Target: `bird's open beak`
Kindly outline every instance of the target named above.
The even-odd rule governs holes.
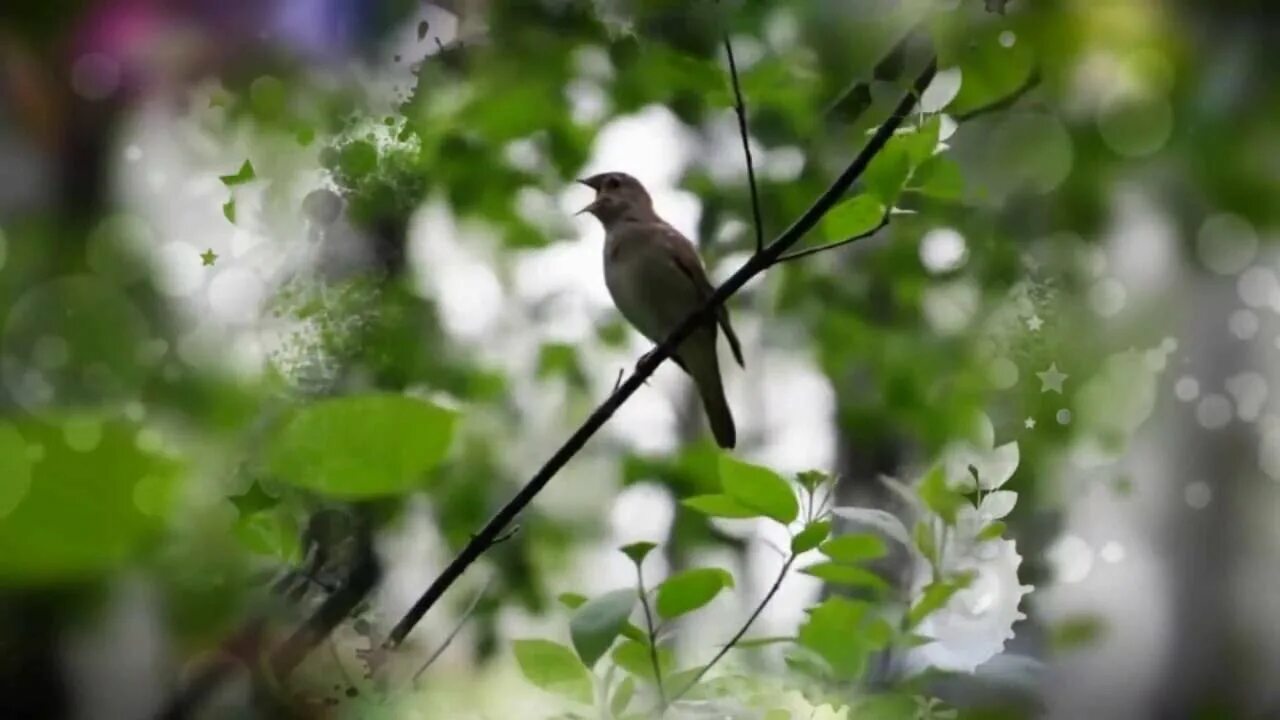
[[[599,192],[600,186],[599,175],[586,178],[578,178],[577,182]],[[574,214],[579,215],[593,211],[596,205],[594,201]]]

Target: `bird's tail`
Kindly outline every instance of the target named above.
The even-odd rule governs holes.
[[[710,344],[710,352],[688,352],[688,346],[682,348],[681,357],[697,387],[715,440],[721,448],[732,449],[736,444],[736,430],[734,420],[725,395],[714,346]]]

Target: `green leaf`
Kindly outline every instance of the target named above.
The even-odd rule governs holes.
[[[885,591],[889,589],[887,584],[882,578],[871,572],[862,568],[833,562],[823,562],[805,568],[800,571],[833,584],[855,587],[866,587],[878,591]]]
[[[655,543],[645,541],[641,541],[623,546],[619,548],[621,552],[631,559],[636,566],[640,566],[647,554],[657,547]]]
[[[833,560],[845,563],[855,563],[879,558],[886,554],[887,549],[883,541],[878,536],[870,534],[849,534],[836,537],[822,544],[821,552]]]
[[[801,472],[797,474],[797,481],[805,490],[811,494],[828,481],[829,477],[826,473],[815,470],[810,470]]]
[[[884,207],[892,207],[909,177],[911,170],[911,162],[906,145],[896,137],[884,146],[883,150],[874,158],[863,175],[862,180],[867,191],[881,202]]]
[[[611,655],[614,662],[620,667],[638,677],[650,681],[654,681],[653,665],[648,644],[640,641],[629,640],[616,646]],[[663,648],[658,648],[658,661],[660,670],[665,678],[673,663],[671,653]]]
[[[990,523],[978,533],[977,540],[984,541],[1001,538],[1005,533],[1007,526],[1005,522],[997,520]]]
[[[913,184],[924,195],[944,200],[957,200],[963,195],[964,187],[963,176],[957,163],[945,155],[935,155],[920,166],[913,176]]]
[[[401,494],[417,487],[425,474],[442,460],[450,445],[456,420],[455,413],[419,399],[396,395],[373,394],[339,398],[317,402],[296,412],[274,439],[269,450],[269,468],[280,477],[296,485],[336,497],[354,499]]]
[[[684,695],[694,691],[696,681],[698,677],[703,671],[702,665],[665,675],[664,676],[664,686],[668,693],[675,695]]]
[[[570,621],[570,633],[574,648],[585,665],[589,668],[607,651],[622,630],[634,606],[637,596],[635,590],[629,588],[612,591],[589,601],[576,610]]]
[[[935,537],[931,523],[921,520],[916,523],[913,533],[916,547],[930,564],[936,566],[939,562],[938,549],[936,544]]]
[[[577,609],[587,602],[588,598],[578,593],[566,592],[559,595],[557,599],[561,604],[572,610]]]
[[[734,582],[731,573],[719,568],[699,568],[682,572],[667,579],[657,589],[656,610],[660,616],[670,619],[687,613],[706,605],[724,588],[733,588]]]
[[[589,672],[569,648],[547,640],[526,639],[514,641],[514,652],[520,668],[526,679],[539,688],[585,704],[592,703],[592,682]]]
[[[816,521],[810,523],[800,532],[791,539],[791,552],[797,554],[817,548],[827,537],[830,531],[831,521]]]
[[[738,649],[749,649],[777,644],[796,642],[796,638],[789,636],[773,636],[767,637],[753,638],[739,641],[734,647]]]
[[[1075,615],[1054,624],[1051,630],[1051,645],[1055,650],[1060,651],[1075,649],[1094,643],[1105,634],[1107,627],[1106,621],[1102,617],[1095,615]]]
[[[948,581],[935,581],[926,586],[921,596],[908,611],[906,619],[906,629],[914,628],[929,615],[947,604],[953,596],[967,584]]]
[[[1033,73],[1034,58],[1030,43],[1017,41],[1011,48],[1000,45],[997,32],[990,32],[984,37],[971,44],[961,57],[959,65],[962,73],[962,82],[959,92],[946,109],[952,114],[957,115],[991,104],[1008,96],[1024,85]]]
[[[931,116],[912,132],[896,135],[895,140],[902,144],[911,168],[916,168],[933,156],[938,146],[940,132],[941,118],[937,114]]]
[[[695,496],[681,501],[684,506],[708,516],[726,518],[750,518],[759,517],[764,514],[743,505],[730,496],[721,494]]]
[[[862,235],[872,230],[880,224],[885,214],[885,205],[878,197],[868,194],[862,194],[841,202],[823,218],[822,225],[825,236],[832,242],[838,242],[853,237]],[[818,473],[824,481],[826,475]]]
[[[613,717],[619,717],[625,712],[633,697],[636,689],[634,677],[628,677],[623,678],[610,701],[610,712]]]
[[[919,486],[918,493],[921,499],[928,508],[943,518],[947,525],[954,525],[957,511],[967,502],[963,495],[948,485],[944,468],[942,464],[937,464],[926,473]]]
[[[789,483],[771,470],[740,461],[724,453],[719,460],[719,475],[724,492],[743,506],[755,510],[784,524],[794,521],[799,513],[799,504]]]
[[[256,179],[256,174],[252,163],[246,159],[238,171],[234,174],[230,175],[220,176],[220,179],[225,186],[232,187],[248,183]]]
[[[237,215],[236,210],[236,201],[232,199],[224,203],[222,207],[223,213],[227,220],[233,224],[235,224]]]
[[[879,620],[870,613],[871,606],[865,602],[833,595],[809,611],[809,617],[799,630],[798,637],[800,644],[816,653],[828,664],[837,679],[848,680],[859,678],[865,669],[867,659],[873,647],[866,642],[867,631]]]

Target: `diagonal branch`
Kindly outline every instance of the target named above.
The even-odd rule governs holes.
[[[737,645],[779,590],[797,556],[792,552],[787,557],[773,584],[744,623],[730,640],[724,644],[714,657],[696,673],[694,677],[679,690],[671,699],[673,703],[698,684],[705,675],[731,650]]]
[[[987,114],[998,112],[1013,106],[1023,97],[1040,84],[1042,77],[1040,71],[1037,69],[1032,71],[1021,85],[1009,94],[998,99],[988,104],[954,115],[953,119],[959,124]]]
[[[936,73],[936,59],[930,59],[890,117],[879,126],[865,147],[810,208],[774,241],[755,254],[714,292],[699,309],[692,313],[653,350],[638,362],[635,370],[583,423],[528,481],[507,504],[503,506],[448,565],[392,630],[382,648],[389,650],[399,646],[426,613],[561,469],[638,389],[694,330],[712,320],[715,310],[750,280],[770,267],[815,226],[840,201],[907,118]]]
[[[755,175],[753,158],[750,146],[746,107],[742,94],[737,66],[730,39],[727,32],[722,40],[728,61],[735,99],[735,108],[748,175],[756,241],[756,253],[762,252],[764,246],[764,234],[757,183]]]
[[[877,225],[870,230],[837,242],[817,246],[787,253],[777,258],[773,264],[777,264],[834,249],[850,244],[874,235],[889,224],[891,213],[887,211]]]

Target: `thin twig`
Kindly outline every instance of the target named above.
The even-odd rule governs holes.
[[[936,59],[931,59],[887,120],[879,126],[864,148],[807,211],[773,242],[754,255],[708,297],[700,307],[689,315],[649,354],[642,358],[629,378],[596,409],[513,497],[488,522],[429,586],[391,632],[383,647],[397,647],[426,613],[489,545],[541,491],[558,472],[641,386],[686,338],[709,321],[718,308],[750,280],[764,271],[819,223],[830,210],[837,205],[910,114],[918,98],[937,73]]]
[[[685,687],[673,696],[672,702],[676,701],[694,687],[743,637],[779,590],[797,556],[792,553],[784,563],[777,577],[769,590],[741,627],[729,641],[723,645],[711,661],[704,665]]]
[[[638,594],[641,602],[646,622],[646,627],[649,638],[649,653],[660,703],[660,707],[664,712],[668,705],[657,649],[658,639],[653,621],[652,614],[645,589],[641,567],[641,563],[637,562],[636,565]]]
[[[1040,84],[1042,77],[1038,69],[1037,69],[1032,71],[1022,85],[1009,94],[988,104],[954,115],[953,119],[958,123],[962,123],[984,115],[1000,111],[1013,106],[1024,96]]]
[[[723,43],[728,61],[735,99],[735,110],[747,169],[756,241],[756,253],[762,252],[764,246],[764,235],[762,217],[752,154],[750,146],[746,107],[741,89],[737,66],[731,42],[727,31],[723,38]]]
[[[487,592],[492,582],[491,577],[476,595],[443,642],[428,658],[412,677],[412,682],[416,690],[420,676],[443,654],[470,618]]]
[[[888,225],[890,220],[890,213],[886,212],[875,228],[855,236],[833,243],[821,245],[792,252],[781,256],[774,261],[775,264],[797,259],[825,251],[838,248],[872,236]]]

